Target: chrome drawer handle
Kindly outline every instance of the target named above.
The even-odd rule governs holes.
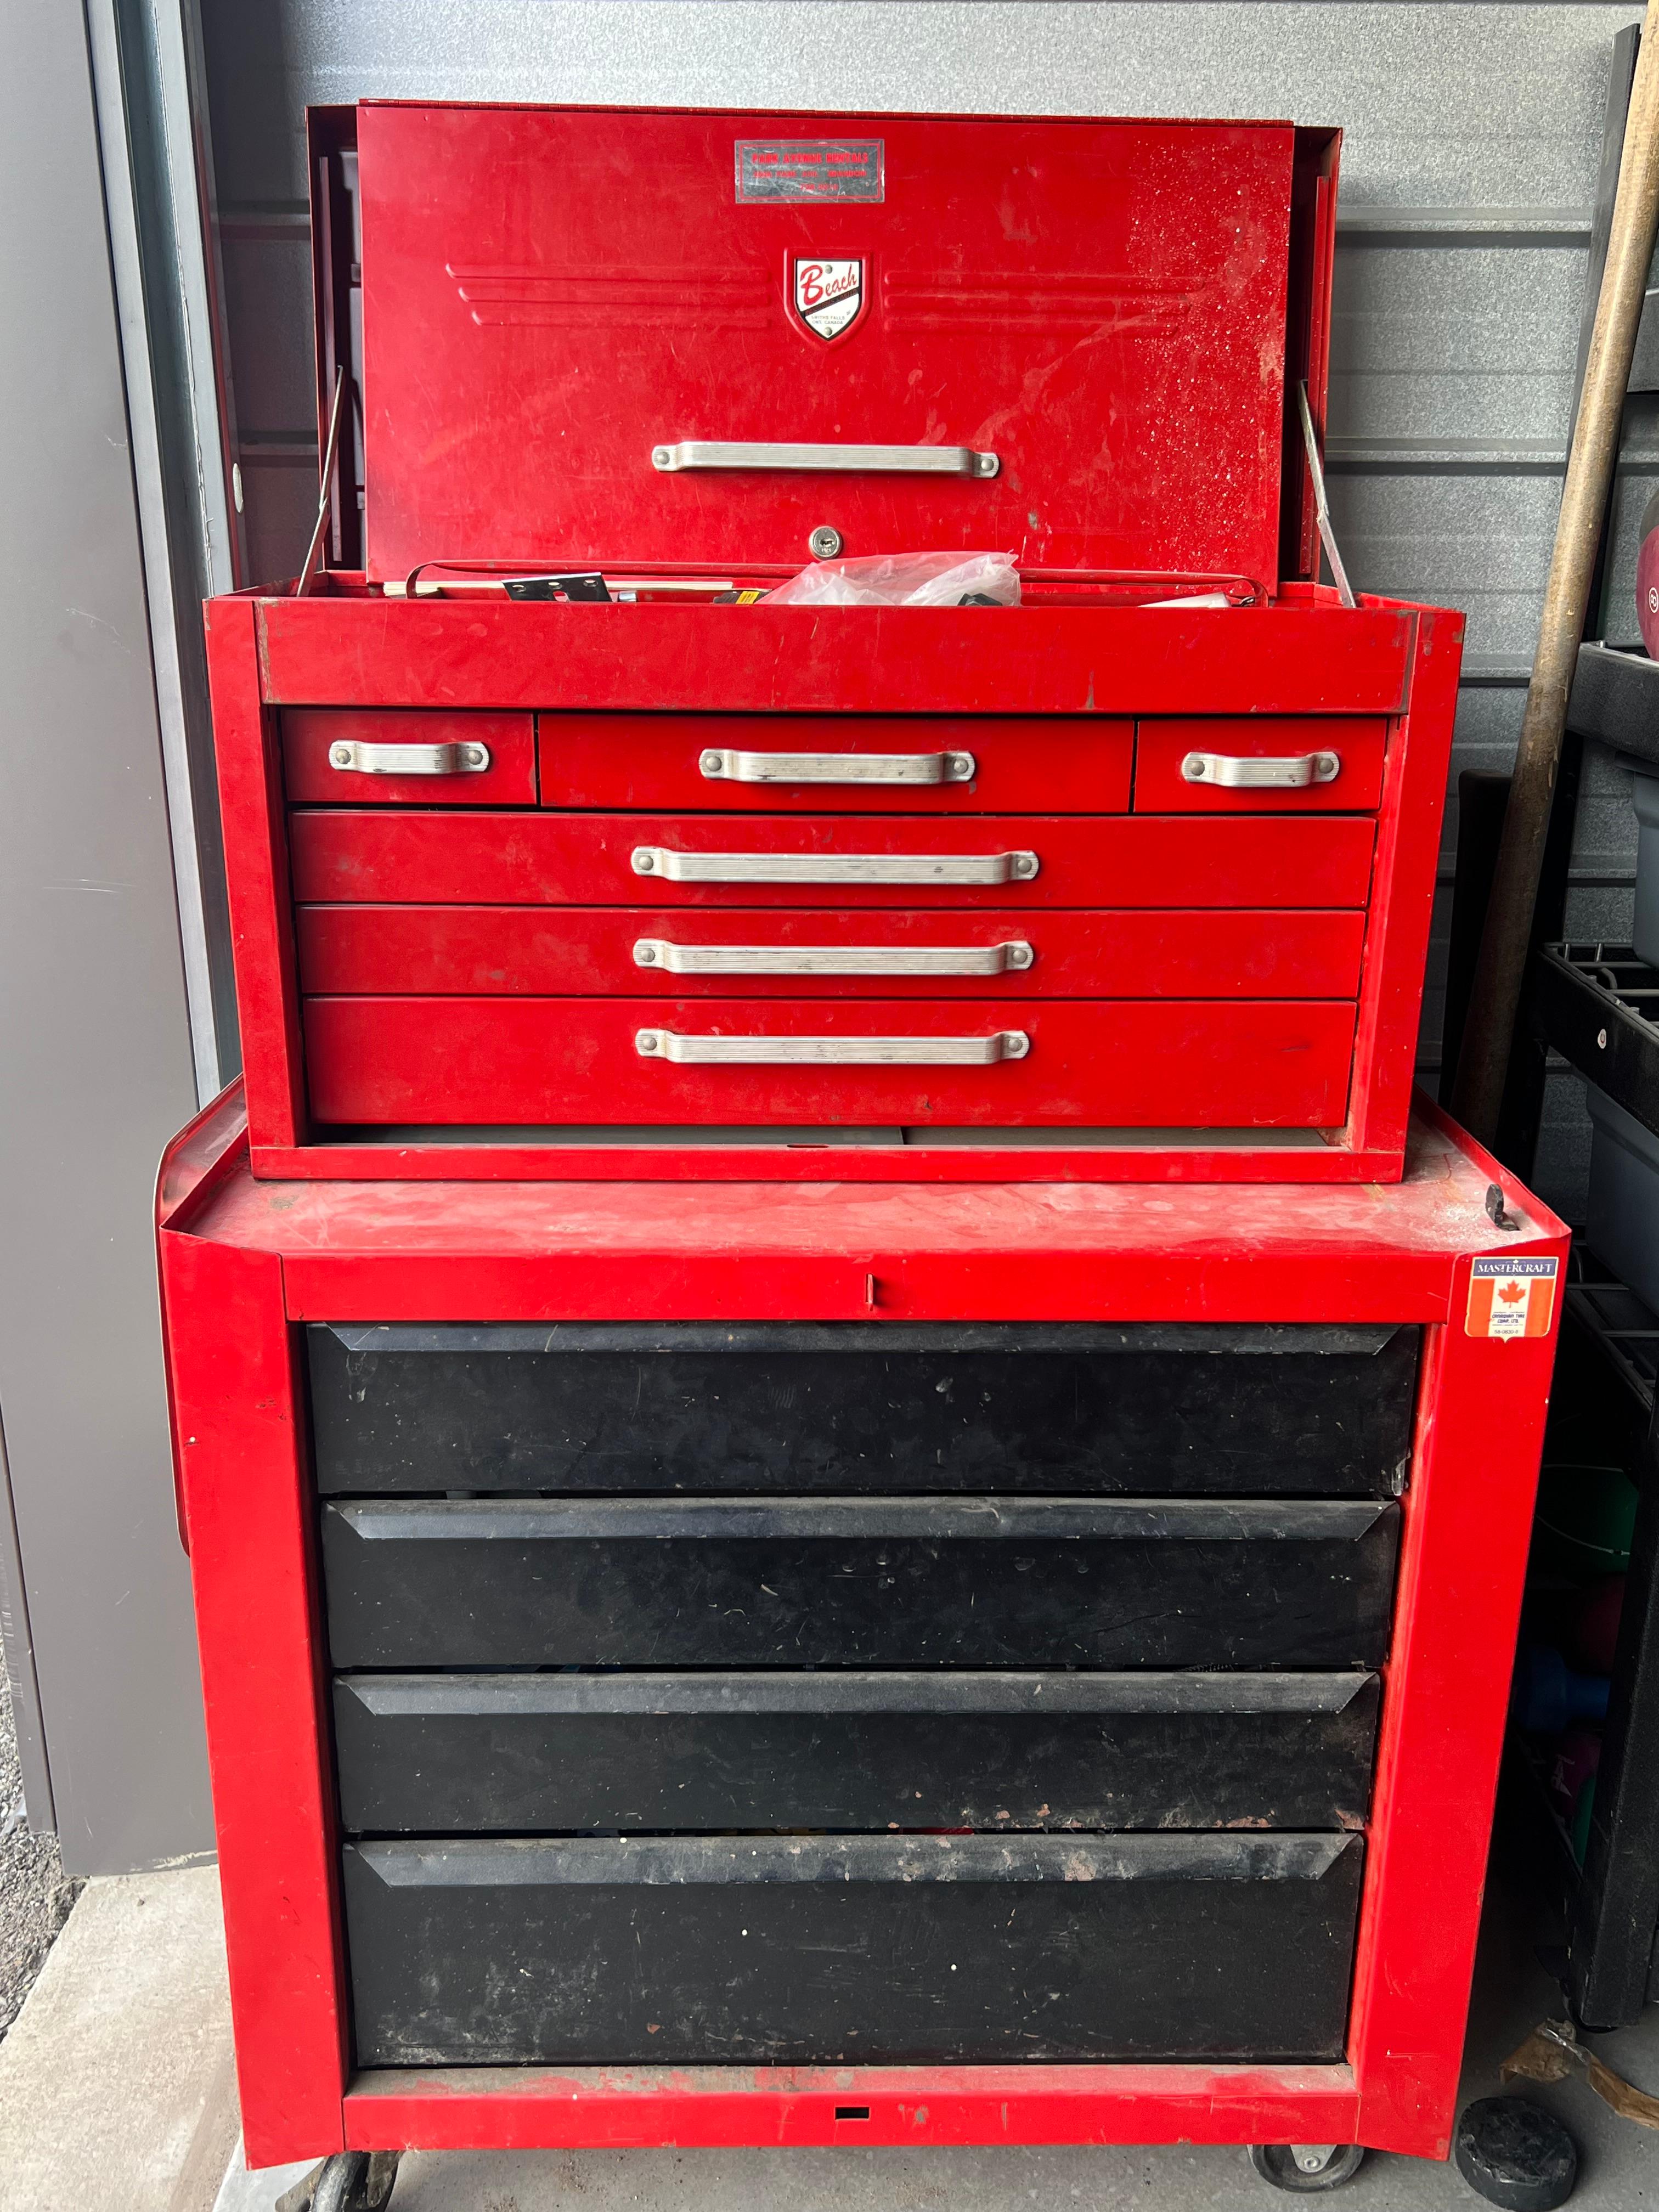
[[[643,1030],[636,1033],[636,1049],[642,1057],[682,1064],[983,1065],[1025,1057],[1030,1049],[1030,1037],[1022,1031],[1004,1031],[977,1036],[786,1036],[683,1035],[667,1030]]]
[[[331,767],[339,771],[368,775],[436,776],[483,772],[491,765],[488,746],[477,742],[389,744],[342,740],[331,744],[328,756]]]
[[[915,885],[991,885],[1032,879],[1039,872],[1038,855],[1030,850],[969,855],[901,854],[897,855],[784,854],[682,852],[657,846],[635,848],[630,860],[635,873],[676,882]]]
[[[914,754],[765,753],[710,748],[701,754],[699,766],[704,778],[752,784],[791,783],[866,785],[936,785],[971,781],[977,769],[974,755],[960,751]]]
[[[1181,775],[1189,783],[1206,783],[1230,788],[1299,788],[1334,781],[1340,769],[1340,755],[1328,750],[1292,757],[1242,757],[1194,751],[1183,757]]]
[[[775,471],[820,471],[994,477],[1001,466],[998,454],[960,447],[699,441],[656,445],[652,451],[652,465],[659,472],[748,470]]]
[[[636,964],[672,974],[705,975],[990,975],[1031,968],[1035,956],[1029,942],[1009,941],[982,947],[895,947],[696,945],[643,938],[633,946]]]

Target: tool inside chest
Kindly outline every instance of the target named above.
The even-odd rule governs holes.
[[[1333,2059],[1341,2055],[1419,1349],[1416,1328],[1375,1327],[645,1324],[313,1326],[306,1331],[356,2048],[359,2065],[1168,2058]]]
[[[208,629],[254,1159],[262,1174],[627,1174],[703,1176],[1398,1178],[1462,629],[1460,617],[1322,585],[1312,441],[1324,416],[1338,133],[1278,124],[799,116],[372,104],[313,112],[310,142],[326,522],[298,584],[212,602]],[[768,597],[830,547],[831,557],[984,551],[1018,564],[1018,605],[788,606]]]

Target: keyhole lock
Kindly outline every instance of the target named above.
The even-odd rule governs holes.
[[[842,550],[843,540],[842,533],[831,525],[818,526],[811,532],[808,541],[809,550],[815,559],[827,561],[836,557]]]

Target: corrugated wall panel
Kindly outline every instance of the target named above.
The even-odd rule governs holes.
[[[1469,661],[1452,773],[1506,767],[1514,748],[1559,496],[1611,40],[1641,9],[1632,5],[1407,5],[1231,0],[1231,4],[885,4],[501,0],[203,0],[251,542],[263,574],[292,569],[304,547],[314,476],[304,214],[303,112],[306,104],[380,96],[1030,112],[1279,116],[1345,126],[1330,431],[1334,510],[1351,572],[1360,586],[1459,605],[1469,612]],[[1626,780],[1593,747],[1574,862],[1569,926],[1589,934],[1626,928],[1635,840]],[[1559,1204],[1581,1206],[1587,1132],[1575,1079],[1553,1085],[1539,1181]],[[1659,473],[1659,407],[1652,468],[1626,478],[1609,590],[1609,635],[1628,635],[1636,521]],[[1455,809],[1445,845],[1423,1036],[1425,1073],[1437,1068]]]

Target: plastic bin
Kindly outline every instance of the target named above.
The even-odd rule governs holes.
[[[1647,1304],[1659,1310],[1659,1138],[1594,1085],[1587,1085],[1587,1103],[1593,1124],[1587,1227],[1588,1242],[1598,1256]],[[1659,925],[1659,812],[1655,817],[1656,847],[1650,890]],[[1659,781],[1650,787],[1659,799]]]
[[[1634,772],[1634,763],[1632,766],[1633,800],[1638,830],[1632,945],[1638,958],[1659,968],[1659,775]]]

